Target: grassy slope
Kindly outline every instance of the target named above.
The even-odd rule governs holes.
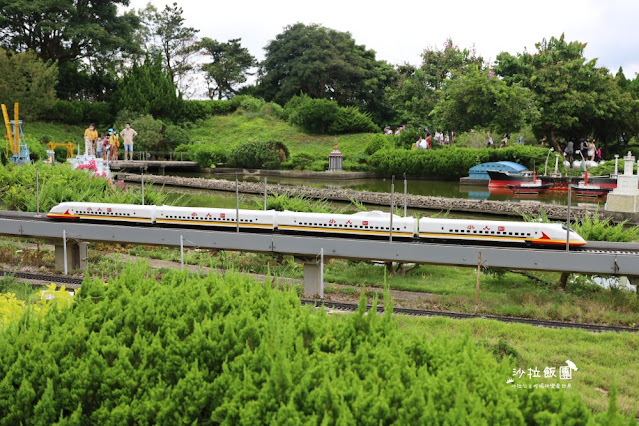
[[[514,367],[523,369],[536,368],[542,371],[546,367],[565,365],[565,360],[572,360],[580,370],[573,373],[573,379],[560,382],[572,382],[573,389],[549,390],[547,392],[575,392],[581,395],[587,405],[596,412],[607,410],[611,379],[614,378],[618,391],[617,405],[625,415],[635,415],[639,402],[639,359],[635,354],[639,349],[639,335],[627,333],[591,333],[573,330],[542,329],[524,325],[508,324],[485,320],[462,321],[440,318],[418,318],[403,316],[397,316],[400,326],[408,332],[426,335],[448,335],[469,334],[474,341],[495,347],[500,340],[505,342],[516,351],[517,357]],[[544,379],[542,373],[542,378],[533,383],[550,383],[560,381]]]
[[[282,141],[288,146],[291,156],[302,152],[317,156],[328,156],[336,139],[338,140],[339,148],[345,156],[362,154],[372,135],[367,133],[334,136],[318,135],[311,135],[302,131],[297,127],[278,119],[271,117],[255,117],[248,114],[231,114],[233,115],[215,116],[198,123],[188,130],[193,142],[200,142],[220,146],[228,150],[239,143],[246,141],[271,140]]]
[[[27,122],[23,125],[23,129],[25,136],[34,138],[39,140],[46,135],[53,141],[66,142],[70,141],[76,143],[82,141],[84,131],[86,127],[69,125],[57,123],[39,122]]]

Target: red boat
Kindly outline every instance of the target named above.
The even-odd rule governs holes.
[[[500,171],[491,171],[487,171],[490,178],[489,189],[506,188],[510,185],[520,185],[524,183],[533,183],[533,173],[529,172],[517,174]],[[540,176],[542,184],[551,184],[549,190],[558,191],[567,191],[570,185],[577,185],[581,179],[580,177],[566,177]],[[590,184],[599,186],[604,189],[614,189],[617,185],[617,179],[613,177],[592,176],[588,179]]]
[[[597,185],[590,185],[580,184],[578,185],[571,185],[572,192],[578,197],[591,197],[593,198],[602,197],[608,194],[613,188],[602,188]]]

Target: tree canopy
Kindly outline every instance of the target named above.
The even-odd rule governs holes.
[[[145,62],[141,65],[134,64],[130,71],[124,77],[115,97],[117,110],[126,110],[140,114],[151,114],[155,117],[179,120],[182,113],[182,96],[177,94],[177,88],[166,71],[162,68],[162,57],[158,55],[152,58],[146,58]]]
[[[67,0],[45,1],[17,0],[0,0],[0,46],[9,51],[22,52],[32,50],[44,61],[57,61],[60,68],[60,76],[58,96],[72,98],[81,97],[84,87],[79,87],[79,83],[86,82],[86,86],[91,87],[90,77],[86,74],[106,76],[110,73],[102,70],[105,66],[105,62],[110,63],[120,55],[140,49],[134,42],[133,35],[140,22],[139,18],[132,12],[118,13],[118,6],[128,6],[128,0]]]
[[[524,125],[526,119],[531,119],[537,116],[532,94],[529,89],[523,88],[518,84],[508,85],[502,80],[497,78],[494,72],[475,70],[466,73],[459,78],[448,80],[443,89],[441,98],[431,114],[439,128],[453,129],[460,131],[468,131],[474,128],[487,128],[502,133],[512,132],[521,129]]]
[[[342,106],[357,106],[371,114],[378,119],[388,114],[383,105],[384,88],[395,79],[396,73],[390,65],[383,61],[376,60],[374,51],[356,43],[350,33],[337,31],[318,25],[307,25],[299,23],[289,26],[265,47],[266,55],[261,67],[260,84],[263,96],[267,99],[283,104],[296,95],[304,93],[312,97],[335,100]]]
[[[447,39],[442,49],[428,48],[421,53],[422,63],[418,68],[407,63],[397,67],[398,76],[396,84],[386,88],[387,96],[389,103],[397,112],[402,121],[421,123],[427,122],[429,114],[437,104],[443,86],[447,80],[453,79],[477,68],[482,69],[483,65],[483,58],[476,55],[474,49],[461,49],[453,43],[452,39]]]
[[[536,134],[547,139],[557,146],[557,138],[573,138],[593,134],[597,136],[609,138],[630,126],[631,113],[636,107],[629,93],[622,91],[606,68],[596,66],[596,59],[587,61],[582,54],[586,44],[577,41],[567,42],[563,35],[558,38],[553,37],[536,44],[537,51],[533,53],[524,52],[514,55],[504,52],[498,55],[496,63],[496,73],[510,85],[516,84],[530,89],[534,94],[535,103],[540,112],[531,123]]]
[[[233,39],[226,42],[221,42],[208,38],[203,38],[199,46],[204,50],[204,54],[210,56],[211,61],[201,66],[206,75],[209,96],[212,100],[216,94],[219,100],[225,97],[230,97],[237,93],[237,85],[245,83],[249,74],[248,70],[257,64],[256,60],[249,52],[247,48],[241,46],[241,39]]]
[[[196,68],[192,60],[199,50],[198,41],[196,37],[199,30],[185,25],[185,19],[183,15],[183,9],[175,2],[171,5],[167,5],[159,12],[150,2],[140,13],[147,28],[142,37],[148,51],[152,54],[161,54],[163,59],[165,68],[170,76],[173,83],[183,90],[186,86],[185,76]]]
[[[58,70],[55,64],[43,61],[36,56],[34,51],[9,55],[0,47],[0,103],[6,104],[11,109],[16,101],[20,104],[20,114],[22,119],[29,120],[38,118],[41,114],[50,108],[55,100],[55,92],[54,88],[57,80]]]

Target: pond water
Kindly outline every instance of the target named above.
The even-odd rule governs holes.
[[[516,195],[507,190],[500,193],[491,193],[487,186],[476,186],[460,185],[458,181],[425,180],[409,179],[407,183],[407,190],[408,194],[430,196],[469,199],[479,199],[503,201],[536,201],[540,202],[567,205],[568,192],[552,191],[539,195]],[[346,188],[354,190],[378,192],[391,192],[391,179],[376,178],[360,179],[313,179],[293,177],[278,177],[270,176],[267,183],[297,186],[305,186],[321,188]],[[184,173],[179,173],[178,176],[234,180],[236,174]],[[591,204],[599,204],[603,207],[604,199],[577,198],[573,196],[570,205]],[[241,181],[252,182],[264,182],[264,177],[246,176],[237,176]],[[395,193],[404,193],[404,179],[395,179]]]

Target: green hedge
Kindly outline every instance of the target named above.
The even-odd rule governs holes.
[[[622,420],[614,410],[594,417],[574,392],[543,389],[516,389],[506,383],[516,363],[472,342],[468,335],[427,338],[416,333],[405,334],[391,314],[365,313],[365,297],[358,312],[351,315],[332,315],[302,306],[294,290],[277,290],[272,284],[233,274],[198,277],[174,270],[163,275],[161,284],[144,264],[128,266],[123,274],[110,280],[108,285],[98,280],[86,281],[70,307],[56,301],[41,301],[37,304],[54,304],[43,317],[30,312],[0,332],[0,424],[9,424],[329,424],[596,424]],[[615,405],[613,389],[611,407]]]
[[[87,125],[92,122],[106,126],[112,125],[115,119],[115,115],[112,107],[110,103],[102,102],[76,101],[57,100],[52,107],[43,117],[47,120],[74,125]]]
[[[227,100],[189,100],[184,101],[183,112],[183,118],[187,121],[195,121],[207,118],[214,115],[222,115],[230,113],[237,109],[237,105]]]
[[[370,157],[369,164],[372,170],[381,176],[388,177],[392,175],[400,176],[404,173],[414,177],[432,177],[444,179],[456,179],[468,175],[469,168],[485,162],[502,161],[513,161],[524,165],[531,169],[535,166],[543,165],[549,149],[537,147],[518,146],[500,149],[482,148],[478,149],[468,148],[445,147],[440,149],[426,150],[383,149],[376,152]]]

